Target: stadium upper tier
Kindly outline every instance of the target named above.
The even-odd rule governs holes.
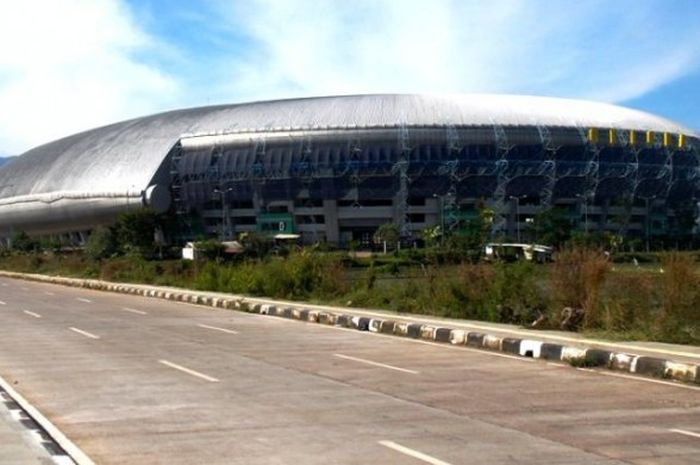
[[[56,228],[48,226],[59,221],[93,223],[127,206],[156,200],[144,198],[149,186],[160,185],[161,190],[167,190],[169,182],[168,166],[164,162],[173,147],[184,137],[210,135],[254,133],[258,135],[291,132],[338,131],[349,132],[353,130],[428,127],[499,127],[598,128],[680,134],[696,139],[698,135],[672,121],[639,111],[607,104],[576,100],[526,96],[484,95],[359,95],[282,100],[207,107],[173,111],[125,121],[79,133],[32,149],[0,168],[0,233],[20,228],[46,232]],[[156,197],[163,197],[161,193],[148,192]]]

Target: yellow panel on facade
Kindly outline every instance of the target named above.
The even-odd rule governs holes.
[[[679,133],[678,136],[678,148],[684,148],[685,142],[685,137],[684,135]]]
[[[664,132],[663,135],[663,145],[664,147],[668,147],[670,144],[670,142],[671,138],[669,133],[668,132]]]
[[[616,133],[615,129],[609,129],[608,132],[608,144],[610,145],[614,145],[616,142]]]
[[[654,143],[654,132],[652,131],[646,131],[646,135],[645,140],[646,144],[651,145]]]
[[[592,143],[597,143],[598,141],[598,129],[596,128],[589,128],[588,131],[588,141]]]
[[[629,135],[629,142],[631,145],[635,145],[637,141],[636,135],[636,131],[632,130],[630,130]]]

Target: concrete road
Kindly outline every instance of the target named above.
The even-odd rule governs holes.
[[[700,391],[697,387],[590,371],[481,351],[164,301],[0,278],[0,374],[98,464],[437,464],[696,464],[700,462]]]

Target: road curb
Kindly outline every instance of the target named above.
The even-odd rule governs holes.
[[[0,389],[8,397],[19,406],[24,413],[40,427],[43,432],[61,449],[58,453],[54,454],[54,460],[63,454],[59,453],[63,452],[77,465],[96,465],[82,450],[69,439],[49,420],[37,409],[18,392],[14,389],[12,385],[0,376]]]
[[[344,314],[340,311],[322,311],[307,309],[303,303],[280,306],[260,302],[264,299],[232,295],[228,298],[213,297],[205,292],[184,289],[175,291],[147,285],[117,283],[95,280],[0,271],[0,276],[69,286],[149,297],[226,309],[238,310],[258,314],[376,333],[481,349],[537,359],[567,363],[575,367],[592,367],[603,368],[645,376],[700,384],[700,364],[679,362],[671,359],[643,356],[622,352],[617,352],[591,347],[568,346],[539,340],[499,336],[480,332],[414,322]]]

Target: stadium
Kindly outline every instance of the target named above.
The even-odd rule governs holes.
[[[423,229],[438,225],[450,233],[458,233],[486,207],[493,211],[491,229],[494,237],[528,240],[528,227],[537,215],[556,207],[576,229],[645,237],[670,234],[693,225],[700,187],[698,160],[700,141],[696,133],[672,121],[632,109],[581,100],[505,95],[359,95],[281,100],[178,110],[126,121],[80,133],[32,149],[0,168],[0,239],[6,242],[17,232],[83,242],[94,227],[113,223],[120,212],[144,206],[178,215],[183,240],[205,236],[229,239],[249,230],[271,235],[292,235],[305,243],[326,242],[346,247],[352,240],[367,245],[380,224],[395,223],[404,239],[418,238]]]

